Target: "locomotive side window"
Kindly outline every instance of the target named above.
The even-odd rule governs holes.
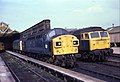
[[[90,33],[92,39],[93,38],[99,38],[99,33],[97,32],[92,32],[94,33]]]
[[[108,36],[107,32],[100,32],[101,37],[108,37]]]
[[[80,38],[83,39],[83,34],[81,34]]]
[[[87,34],[85,34],[85,39],[89,39],[89,35]]]

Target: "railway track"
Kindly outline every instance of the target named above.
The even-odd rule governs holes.
[[[120,53],[113,53],[113,56],[120,57]]]
[[[115,58],[120,59],[120,54],[114,54],[109,57],[111,57]]]
[[[103,63],[96,63],[82,62],[78,62],[78,67],[71,70],[75,70],[74,71],[86,74],[92,76],[96,78],[98,78],[105,81],[110,82],[120,82],[120,68],[119,68],[115,66],[110,66],[110,64],[106,63],[107,64]]]
[[[108,57],[111,57],[116,58],[120,58],[120,54],[115,54],[115,53],[112,55]]]
[[[97,64],[107,65],[108,66],[113,67],[120,68],[120,63],[118,62],[112,61],[109,61],[105,62],[97,62]]]
[[[73,71],[63,68],[53,65],[40,61],[35,59],[31,58],[21,55],[18,54],[10,51],[7,51],[7,53],[9,53],[17,57],[18,58],[19,58],[30,63],[30,62],[40,68],[57,77],[65,81],[66,82],[82,82],[80,81],[89,82],[103,82],[105,81],[95,78],[94,78],[90,76],[80,73]]]
[[[16,81],[17,82],[62,82],[64,81],[56,78],[57,77],[52,76],[43,70],[37,68],[33,65],[27,63],[18,58],[16,58],[10,55],[5,53],[5,54],[2,55],[2,57],[6,63],[6,64],[9,68],[13,75]]]
[[[119,63],[120,65],[120,54],[114,54],[108,57],[108,62],[110,62]]]
[[[8,68],[11,73],[13,77],[16,82],[22,82],[20,80],[12,69],[9,65],[9,63],[2,57],[4,56],[1,56],[4,62]]]

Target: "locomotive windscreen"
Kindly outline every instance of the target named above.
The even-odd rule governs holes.
[[[108,37],[108,36],[107,32],[100,32],[101,37]]]
[[[95,32],[91,33],[91,38],[99,38],[99,33],[98,32]]]
[[[65,34],[69,33],[65,30],[60,28],[56,28],[52,29],[49,33],[49,37],[53,37],[59,35]]]
[[[67,34],[68,32],[66,30],[62,29],[55,29],[55,31],[56,35]]]

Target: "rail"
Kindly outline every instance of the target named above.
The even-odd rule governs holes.
[[[14,72],[6,62],[3,57],[2,60],[3,60],[5,64],[8,68],[16,82],[21,82],[17,76]]]

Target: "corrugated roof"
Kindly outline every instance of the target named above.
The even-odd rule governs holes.
[[[94,31],[104,31],[106,30],[101,27],[88,27],[86,28],[80,29],[70,32],[71,34],[75,34],[79,35],[81,33]]]
[[[120,26],[115,26],[117,27],[112,27],[107,29],[109,33],[120,33]]]
[[[15,31],[12,31],[8,25],[9,24],[3,23],[5,22],[1,22],[0,25],[0,37],[8,36],[15,33]],[[18,33],[17,31],[16,33]]]

